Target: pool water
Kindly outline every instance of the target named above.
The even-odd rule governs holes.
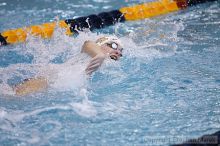
[[[190,138],[194,138],[206,134],[213,133],[220,130],[220,18],[220,1],[191,7],[185,10],[154,18],[133,22],[128,22],[93,32],[80,33],[77,37],[65,36],[63,30],[57,29],[52,40],[43,40],[29,36],[27,43],[1,47],[0,53],[0,145],[168,145],[182,142]],[[94,0],[90,1],[84,0],[80,1],[42,0],[16,0],[12,1],[0,0],[0,32],[8,29],[54,21],[57,15],[60,19],[70,18],[117,9],[121,7],[139,3],[139,1]],[[65,62],[72,59],[78,61],[82,44],[86,40],[94,40],[107,34],[114,34],[120,37],[124,46],[123,57],[117,62],[110,60],[106,60],[101,68],[90,77],[85,76],[83,72],[85,62],[76,62],[71,69]],[[15,96],[9,88],[27,78],[38,76],[48,76],[52,74],[59,74],[57,78],[53,80],[48,90],[22,97]],[[55,72],[49,69],[54,66]]]

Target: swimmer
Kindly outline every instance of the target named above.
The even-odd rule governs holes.
[[[96,42],[90,41],[85,41],[82,47],[81,52],[87,54],[91,59],[87,67],[86,66],[85,73],[88,75],[90,75],[95,71],[101,66],[103,62],[106,58],[110,58],[116,61],[119,60],[122,55],[122,50],[123,50],[121,41],[116,37],[112,36],[110,37],[105,37],[99,38]],[[25,79],[22,83],[15,85],[13,89],[15,92],[15,94],[21,96],[40,91],[47,88],[48,86],[48,79],[44,77],[39,77],[35,78]]]

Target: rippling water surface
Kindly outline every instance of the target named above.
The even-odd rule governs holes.
[[[220,1],[201,5],[167,15],[135,22],[128,22],[109,27],[95,32],[81,33],[77,38],[65,36],[62,30],[57,29],[52,40],[45,40],[29,37],[27,43],[3,47],[0,48],[0,144],[5,145],[167,145],[184,141],[190,137],[198,137],[205,134],[209,134],[219,130],[220,126],[220,26]],[[0,31],[35,24],[53,21],[57,15],[60,19],[71,18],[111,10],[137,3],[139,1],[95,0],[70,1],[52,0],[35,0],[31,1],[25,0],[0,0]],[[88,79],[84,74],[85,62],[81,61],[76,62],[71,68],[67,65],[68,60],[78,60],[82,44],[86,40],[94,40],[106,34],[114,34],[120,37],[124,45],[124,56],[118,63],[107,59],[99,70]],[[49,75],[58,74],[50,85],[49,90],[23,97],[14,96],[10,87],[26,78]],[[51,71],[51,65],[55,70]]]

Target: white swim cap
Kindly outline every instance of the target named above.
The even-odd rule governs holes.
[[[100,46],[104,44],[111,43],[113,42],[121,46],[122,48],[123,45],[121,41],[120,41],[118,37],[114,36],[110,36],[106,37],[102,37],[98,39],[97,39],[96,43]]]

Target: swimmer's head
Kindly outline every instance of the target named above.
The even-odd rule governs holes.
[[[110,58],[114,60],[118,60],[122,55],[122,50],[123,50],[122,46],[122,42],[119,40],[120,39],[114,36],[110,36],[112,37],[105,37],[99,38],[96,42],[98,45],[102,47],[105,54],[109,54]]]

